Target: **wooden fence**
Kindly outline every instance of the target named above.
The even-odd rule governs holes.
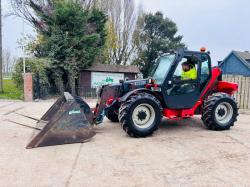
[[[238,106],[242,109],[250,109],[250,77],[239,76],[233,75],[223,75],[223,80],[230,82],[234,82],[238,84],[239,86],[238,92],[236,92],[234,96],[236,99],[238,103]]]

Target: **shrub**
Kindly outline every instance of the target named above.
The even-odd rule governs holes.
[[[50,64],[48,59],[40,58],[27,58],[25,61],[26,68],[26,72],[30,72],[33,73],[34,92],[36,97],[37,87],[38,85],[41,89],[45,89],[48,90],[52,87],[50,81],[50,76],[51,72],[50,71],[49,64]],[[12,78],[17,87],[21,89],[23,88],[23,75],[22,77],[23,71],[23,63],[22,59],[18,59],[18,60],[15,66],[14,71]],[[39,90],[41,91],[39,92],[49,92],[47,91]],[[39,80],[39,84],[38,82]]]

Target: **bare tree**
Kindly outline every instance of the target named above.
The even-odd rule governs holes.
[[[3,49],[3,56],[2,54],[3,58],[2,57],[3,61],[3,74],[6,76],[10,76],[13,71],[15,63],[15,59],[14,56],[13,58],[9,49],[5,49],[4,51]]]
[[[44,23],[40,21],[40,20],[36,15],[33,10],[40,9],[38,10],[42,9],[43,12],[47,14],[48,17],[51,16],[53,9],[54,0],[10,0],[12,8],[12,12],[11,12],[6,16],[15,16],[23,18],[26,20],[26,23],[31,25],[31,26],[35,28],[39,28],[40,26],[41,30],[44,26]]]
[[[104,11],[108,14],[109,18],[108,27],[108,40],[107,51],[108,55],[109,63],[114,64],[120,64],[124,65],[128,64],[132,53],[134,48],[133,41],[133,35],[135,28],[137,20],[138,14],[137,10],[135,6],[134,0],[104,0],[106,1],[100,0],[83,0],[83,5],[88,8],[94,7],[100,9]]]
[[[143,6],[140,4],[138,8],[138,15],[134,32],[133,33],[133,42],[132,40],[133,46],[133,53],[132,55],[135,59],[138,54],[138,53],[146,48],[145,42],[146,38],[142,37],[142,33],[144,32],[145,16],[145,13],[143,9]]]

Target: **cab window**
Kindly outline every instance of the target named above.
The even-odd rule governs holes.
[[[207,55],[202,55],[201,60],[201,68],[200,77],[201,89],[203,89],[209,80],[210,76],[211,76],[211,72],[210,61]]]
[[[201,66],[201,83],[203,83],[207,81],[210,76],[209,61],[208,59],[204,59],[206,60],[202,61]]]
[[[175,70],[174,74],[173,75],[173,80],[192,80],[192,77],[196,77],[196,79],[198,75],[197,74],[197,62],[193,62],[190,58],[186,57],[184,57],[179,63]],[[188,69],[185,70],[183,66],[183,63],[186,64],[186,65]],[[190,70],[192,71],[189,71]],[[193,75],[194,74],[196,75]]]

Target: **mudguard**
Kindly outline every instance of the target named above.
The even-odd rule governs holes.
[[[138,88],[140,89],[136,89],[131,91],[127,93],[119,99],[120,102],[124,102],[131,96],[137,93],[141,93],[143,92],[148,93],[154,96],[158,99],[160,99],[158,94],[155,92],[149,89],[143,88]]]
[[[219,81],[217,85],[217,88],[218,92],[222,92],[226,93],[230,95],[233,95],[238,89],[238,84],[230,82],[223,81]]]

